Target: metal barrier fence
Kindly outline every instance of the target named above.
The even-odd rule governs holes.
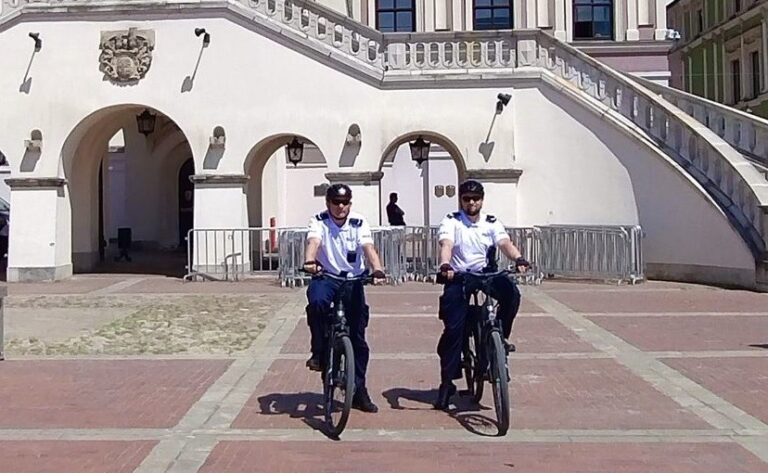
[[[545,226],[507,228],[512,240],[531,263],[531,270],[519,280],[525,284],[538,284],[545,277],[559,276],[596,279],[609,279],[634,283],[644,279],[644,274],[641,244],[642,232],[639,226],[571,226],[551,225]],[[277,276],[283,286],[305,285],[309,277],[298,271],[304,260],[304,250],[307,230],[303,228],[250,228],[246,229],[192,229],[188,235],[188,262],[186,279],[235,280],[251,275],[265,274]],[[426,227],[377,227],[372,229],[375,244],[391,283],[395,284],[409,280],[430,281],[438,271],[439,255],[438,226]],[[500,254],[499,263],[503,268],[513,263]]]

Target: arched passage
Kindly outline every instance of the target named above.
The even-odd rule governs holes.
[[[71,221],[71,243],[73,268],[75,272],[135,272],[184,275],[184,252],[174,252],[182,242],[179,201],[181,169],[191,161],[192,154],[186,137],[173,120],[163,113],[149,107],[132,104],[106,108],[89,115],[75,127],[64,144],[61,163],[66,180]],[[146,110],[155,116],[154,125],[140,132],[137,116]]]
[[[323,206],[323,195],[318,193],[326,181],[327,164],[325,157],[319,148],[308,138],[291,134],[280,134],[263,139],[253,147],[246,158],[244,171],[249,177],[247,191],[249,227],[267,227],[273,225],[281,227],[304,226],[315,209]],[[285,149],[295,136],[303,146],[303,159],[296,167],[288,161]]]
[[[398,196],[397,204],[405,213],[405,224],[412,225],[437,224],[445,214],[456,210],[458,204],[456,194],[457,187],[466,170],[463,157],[454,143],[443,135],[428,131],[413,131],[398,137],[387,146],[382,156],[379,169],[383,172],[381,184],[381,206],[382,224],[388,224],[387,206],[390,200],[390,195],[394,193]],[[420,137],[431,144],[428,160],[420,165],[412,160],[409,144]]]

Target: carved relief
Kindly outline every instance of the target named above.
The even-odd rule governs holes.
[[[154,30],[138,30],[134,27],[127,30],[102,32],[100,47],[102,52],[99,59],[100,63],[100,70],[111,80],[118,83],[129,83],[143,79],[149,69],[152,61],[152,51],[155,45]]]

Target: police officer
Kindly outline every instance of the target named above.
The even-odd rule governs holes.
[[[448,408],[451,396],[457,391],[452,379],[461,378],[460,366],[465,322],[468,310],[468,295],[463,282],[454,279],[455,272],[481,272],[485,269],[495,269],[495,252],[491,251],[493,261],[487,261],[490,247],[498,247],[509,259],[514,260],[518,271],[524,271],[529,265],[519,250],[511,241],[502,223],[496,217],[481,212],[484,198],[484,188],[478,181],[468,180],[459,186],[460,211],[448,215],[441,223],[439,230],[440,256],[440,273],[447,282],[439,302],[439,316],[445,326],[437,347],[441,368],[441,382],[434,408],[444,410]],[[492,295],[499,303],[498,314],[502,321],[505,340],[511,333],[512,323],[520,305],[520,293],[515,284],[505,275],[500,275],[492,281]],[[514,345],[507,343],[508,351],[514,351]]]
[[[350,212],[352,192],[346,184],[333,184],[326,191],[326,210],[311,219],[306,244],[304,270],[310,273],[329,272],[339,276],[358,276],[366,270],[363,255],[373,269],[374,284],[382,284],[385,280],[380,259],[374,246],[370,226],[361,215]],[[365,336],[369,315],[362,283],[357,281],[352,287],[346,305],[350,336],[355,356],[355,390],[352,406],[365,412],[377,412],[378,408],[371,400],[366,388],[366,373],[369,356],[369,349]],[[321,371],[321,362],[325,349],[325,330],[331,304],[343,282],[331,278],[313,277],[307,289],[308,304],[307,309],[308,324],[310,328],[312,355],[305,365],[313,371]]]

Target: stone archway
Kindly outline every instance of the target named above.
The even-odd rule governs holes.
[[[322,194],[317,194],[327,181],[325,177],[328,168],[325,156],[312,140],[302,136],[290,134],[280,134],[266,138],[255,145],[249,153],[245,161],[244,170],[249,179],[247,188],[248,208],[248,221],[250,227],[293,227],[306,225],[315,207],[319,208],[323,207],[324,189]],[[289,163],[285,153],[285,146],[295,137],[304,145],[303,160],[296,166]],[[291,202],[302,202],[301,206],[291,205]]]
[[[92,113],[74,128],[65,142],[61,156],[68,197],[68,212],[70,217],[72,263],[74,272],[106,272],[117,271],[183,275],[184,267],[183,257],[171,254],[179,245],[179,171],[183,163],[191,159],[192,153],[185,135],[170,117],[150,107],[131,104],[111,107]],[[139,133],[136,116],[146,109],[156,116],[154,130],[145,134]],[[130,234],[130,249],[125,246]]]
[[[380,205],[383,225],[388,224],[386,207],[391,193],[398,193],[398,204],[405,212],[405,224],[412,225],[437,224],[445,214],[456,210],[457,204],[456,191],[459,183],[466,173],[464,158],[454,143],[443,135],[428,131],[414,131],[397,137],[386,147],[380,161],[379,169],[383,174],[381,182],[381,200]],[[431,144],[428,162],[418,166],[411,158],[409,143],[420,137]],[[424,214],[428,214],[429,218],[425,221]]]

